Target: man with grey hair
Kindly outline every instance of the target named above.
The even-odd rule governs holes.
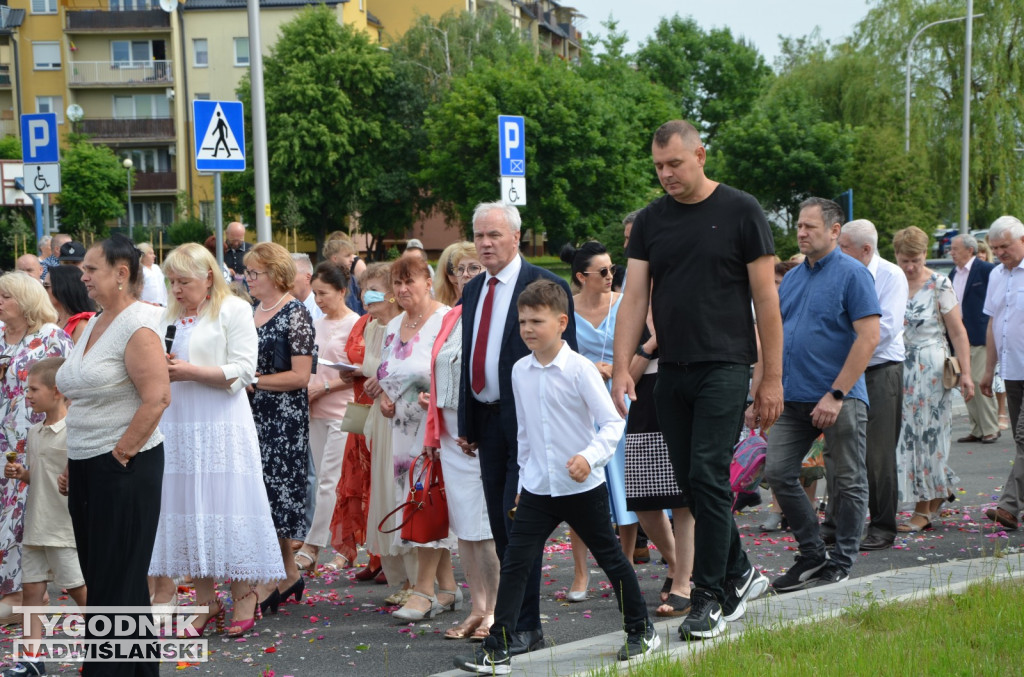
[[[26,253],[16,259],[16,269],[26,273],[37,280],[41,280],[43,272],[43,267],[40,262],[39,258],[35,255],[30,253]]]
[[[521,218],[517,207],[501,202],[477,204],[472,217],[473,235],[478,257],[486,270],[466,284],[462,298],[462,339],[463,353],[459,408],[459,439],[466,450],[477,449],[488,515],[499,559],[503,558],[512,528],[509,512],[516,504],[519,477],[516,405],[512,389],[511,376],[514,363],[531,352],[520,337],[517,300],[524,288],[536,279],[547,278],[557,282],[569,297],[568,325],[562,336],[572,350],[577,350],[572,294],[566,282],[552,273],[529,263],[519,255]],[[506,651],[513,656],[544,647],[539,607],[540,564],[539,557],[530,572],[521,609],[496,609],[487,651]],[[475,656],[455,659],[462,662],[486,661],[487,657],[479,653]],[[508,619],[514,619],[514,625],[507,628]]]
[[[984,374],[988,320],[983,309],[991,272],[996,265],[976,258],[978,246],[976,239],[967,233],[952,238],[949,251],[956,268],[949,274],[955,294],[960,305],[963,323],[967,331],[970,347],[971,378],[979,384]],[[998,424],[998,406],[995,398],[977,395],[966,402],[971,428],[969,434],[958,439],[957,443],[971,443],[994,444],[1001,435]]]
[[[51,243],[52,237],[48,235],[44,235],[38,242],[38,256],[40,260],[42,260],[48,257],[52,254]]]
[[[41,261],[43,269],[41,280],[45,281],[50,268],[56,267],[60,265],[59,254],[61,247],[72,240],[71,236],[63,233],[58,233],[53,235],[50,241],[50,255]]]
[[[903,336],[905,314],[909,292],[906,276],[898,266],[881,258],[877,252],[877,232],[873,223],[863,218],[845,223],[840,230],[839,245],[843,253],[856,259],[867,267],[872,276],[881,311],[879,326],[879,342],[865,370],[865,380],[870,406],[867,419],[866,466],[868,489],[869,526],[860,544],[860,551],[883,550],[892,547],[897,531],[898,493],[896,452],[902,426],[904,349]],[[830,501],[822,530],[823,540],[835,542],[834,502]],[[826,476],[827,483],[831,484],[831,476]],[[829,496],[834,492],[829,485]]]
[[[987,356],[985,373],[980,385],[983,394],[991,398],[995,367],[998,361],[1006,387],[1007,400],[1016,449],[1015,459],[997,506],[985,512],[988,518],[1011,530],[1017,529],[1024,496],[1024,421],[1022,407],[1024,399],[1024,305],[1021,301],[1024,296],[1024,224],[1014,216],[1001,216],[990,227],[988,239],[994,255],[1002,265],[994,269],[990,276],[983,312],[990,318],[987,329],[986,350]]]
[[[293,282],[292,295],[305,305],[310,314],[311,318],[314,322],[326,315],[315,302],[315,297],[311,289],[311,281],[314,270],[308,254],[302,253],[292,253],[291,257],[296,267],[296,275]]]

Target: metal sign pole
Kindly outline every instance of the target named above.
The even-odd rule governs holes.
[[[247,0],[250,60],[251,100],[253,158],[255,189],[255,218],[258,242],[267,242],[272,240],[271,227],[271,215],[265,106],[259,11],[259,0]]]
[[[216,256],[218,268],[222,269],[224,264],[223,229],[222,218],[222,202],[221,179],[221,172],[214,172],[215,221]]]

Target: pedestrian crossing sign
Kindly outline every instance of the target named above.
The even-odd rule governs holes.
[[[194,100],[193,105],[193,119],[196,166],[197,171],[244,171],[246,167],[245,152],[243,109],[242,103],[235,101],[222,101]]]

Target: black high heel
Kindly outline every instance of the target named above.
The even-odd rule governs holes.
[[[259,602],[259,606],[261,614],[265,615],[269,609],[271,614],[276,614],[280,605],[283,601],[280,592],[275,588],[271,594],[264,600]]]
[[[303,596],[305,585],[304,577],[300,576],[301,577],[283,593],[281,593],[280,599],[281,603],[286,602],[290,597],[294,596],[296,602],[301,602]]]

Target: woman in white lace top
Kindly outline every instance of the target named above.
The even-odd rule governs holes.
[[[149,606],[147,576],[159,515],[164,456],[162,435],[156,426],[170,399],[168,372],[161,337],[157,334],[152,306],[136,301],[131,292],[141,279],[140,254],[131,241],[117,234],[90,247],[83,260],[83,282],[103,312],[94,317],[57,375],[58,389],[71,400],[66,421],[68,435],[69,507],[90,606]],[[83,675],[158,675],[157,662],[84,663]],[[90,622],[85,639],[100,639],[109,635],[92,634],[106,624]],[[122,623],[111,613],[108,630]]]

